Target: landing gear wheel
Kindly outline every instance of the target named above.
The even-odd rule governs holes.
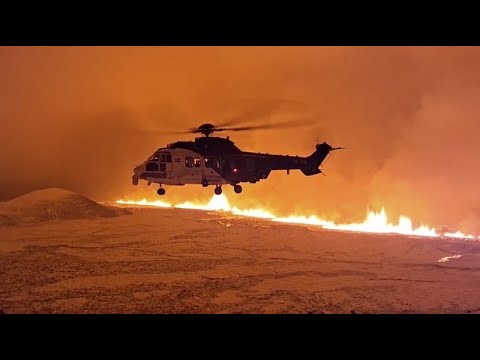
[[[218,185],[215,189],[215,194],[217,195],[221,195],[222,193],[222,188],[219,186]]]
[[[161,196],[165,194],[166,193],[165,189],[161,188],[160,187],[157,191],[157,194]]]
[[[208,181],[206,179],[202,179],[202,185],[203,187],[207,187],[208,185]]]
[[[139,179],[137,177],[133,177],[132,180],[133,185],[136,186],[138,185]]]
[[[234,192],[238,194],[240,194],[242,191],[242,186],[238,185],[234,185]]]

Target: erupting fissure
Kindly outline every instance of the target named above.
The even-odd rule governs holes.
[[[297,216],[279,217],[263,209],[240,209],[230,205],[225,195],[214,195],[209,203],[203,204],[193,203],[189,201],[174,205],[161,201],[149,201],[145,199],[139,201],[127,200],[119,200],[115,203],[126,205],[150,206],[155,207],[189,209],[213,211],[225,211],[230,212],[235,215],[266,219],[277,222],[312,225],[320,226],[325,229],[334,230],[367,233],[374,233],[410,235],[428,237],[437,237],[441,236],[450,238],[475,239],[474,235],[466,235],[459,231],[454,233],[446,232],[442,234],[437,233],[435,229],[424,225],[414,229],[411,219],[401,215],[397,224],[389,223],[384,209],[377,213],[372,211],[369,212],[363,223],[337,224],[332,221],[321,219],[314,215],[308,217],[303,215]]]

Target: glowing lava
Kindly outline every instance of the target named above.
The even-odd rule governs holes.
[[[119,204],[129,205],[133,205],[150,206],[168,208],[172,207],[172,205],[168,203],[157,200],[158,201],[148,201],[144,198],[143,200],[137,201],[129,200],[123,201],[125,200],[119,200],[115,202]]]
[[[363,223],[341,224],[336,224],[330,221],[319,219],[314,216],[309,218],[301,217],[291,217],[274,219],[277,221],[292,223],[299,223],[304,224],[319,225],[326,229],[370,233],[394,233],[398,234],[422,236],[434,237],[439,236],[434,229],[423,225],[418,228],[414,229],[412,225],[412,221],[408,218],[403,216],[399,217],[399,223],[395,225],[388,223],[386,214],[383,208],[380,213],[369,212],[366,219]]]
[[[452,255],[454,256],[450,256],[444,257],[438,260],[437,262],[447,262],[451,259],[457,259],[462,257],[462,255]]]
[[[448,232],[444,233],[444,236],[454,238],[475,239],[473,238],[476,238],[472,235],[466,235],[459,231],[455,232],[457,233],[450,233]],[[480,235],[479,238],[480,240]]]
[[[340,224],[336,224],[331,221],[321,219],[313,215],[309,217],[303,216],[298,216],[278,217],[267,211],[262,209],[241,209],[231,206],[224,194],[213,196],[209,203],[205,204],[199,204],[187,202],[174,205],[161,201],[148,201],[145,199],[138,201],[126,200],[128,201],[119,200],[115,202],[119,204],[149,206],[167,208],[169,207],[210,211],[224,211],[229,212],[235,215],[266,219],[277,222],[312,225],[319,226],[325,229],[355,232],[368,233],[398,234],[428,237],[437,237],[441,236],[453,238],[470,239],[474,239],[474,235],[466,235],[461,232],[437,234],[434,228],[423,225],[414,229],[411,219],[401,215],[397,224],[389,223],[384,208],[378,213],[372,211],[368,212],[367,217],[362,223]]]

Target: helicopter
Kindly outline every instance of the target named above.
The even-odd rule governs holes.
[[[140,180],[159,184],[158,195],[165,195],[164,185],[183,186],[189,184],[200,184],[204,187],[215,185],[214,193],[218,195],[222,194],[222,185],[231,185],[237,195],[242,192],[241,182],[255,183],[261,180],[267,179],[272,170],[286,170],[288,175],[291,170],[300,170],[306,177],[322,173],[319,167],[332,150],[345,149],[341,147],[334,148],[325,142],[316,145],[315,151],[309,156],[304,157],[247,152],[240,150],[229,137],[225,138],[210,135],[214,133],[226,131],[243,131],[271,127],[266,125],[241,127],[216,126],[209,123],[205,123],[196,128],[189,129],[186,133],[198,133],[204,135],[192,141],[177,141],[157,150],[146,160],[141,164],[134,167],[134,174],[132,178],[133,185],[138,185]]]

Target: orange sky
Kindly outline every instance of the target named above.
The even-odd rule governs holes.
[[[328,176],[305,177],[300,173],[273,173],[267,181],[245,185],[242,195],[235,195],[239,203],[246,206],[257,203],[281,212],[308,211],[343,220],[362,220],[367,208],[376,210],[383,205],[392,215],[403,214],[432,225],[443,224],[474,231],[480,229],[480,170],[478,133],[480,129],[480,48],[375,47],[0,47],[0,200],[5,200],[27,191],[43,187],[59,186],[99,199],[113,199],[127,194],[156,196],[155,187],[131,186],[132,168],[156,149],[176,140],[192,140],[194,136],[144,136],[140,130],[151,129],[181,130],[207,122],[215,123],[247,113],[262,115],[270,122],[299,119],[315,119],[318,125],[308,128],[229,134],[238,147],[245,150],[308,156],[314,149],[315,141],[326,141],[334,146],[346,146],[348,150],[333,154],[326,162],[324,170]],[[169,199],[210,198],[214,188],[188,187],[167,188]],[[234,197],[229,188],[226,196]]]

